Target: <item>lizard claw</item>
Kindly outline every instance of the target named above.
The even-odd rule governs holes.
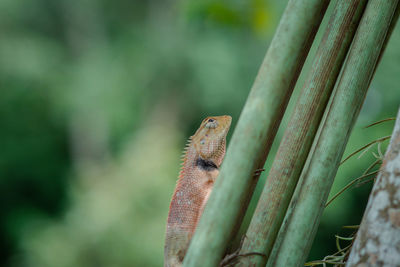
[[[263,168],[259,168],[261,169],[257,169],[254,171],[254,175],[255,177],[261,175],[262,172],[266,170]]]
[[[256,255],[264,257],[266,257],[266,255],[262,253],[256,252],[252,252],[240,254],[240,251],[242,247],[244,240],[247,237],[244,235],[241,240],[239,247],[233,253],[229,254],[226,255],[220,263],[220,265],[218,266],[223,267],[232,266],[238,262],[238,258],[240,257],[244,257]]]

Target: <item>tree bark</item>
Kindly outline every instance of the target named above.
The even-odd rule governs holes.
[[[354,243],[346,266],[358,266],[362,267],[373,266],[383,266],[387,267],[396,266],[400,266],[400,108],[389,146],[385,155],[383,163],[373,188],[358,232]]]

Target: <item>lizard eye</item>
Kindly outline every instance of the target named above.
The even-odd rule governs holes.
[[[205,127],[209,129],[213,129],[217,128],[218,123],[217,122],[215,119],[210,118],[209,120],[208,118],[206,125],[205,123]]]

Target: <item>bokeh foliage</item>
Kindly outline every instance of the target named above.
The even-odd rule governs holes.
[[[2,266],[161,266],[165,225],[169,203],[179,168],[179,156],[187,137],[193,133],[203,117],[213,114],[231,114],[235,124],[284,7],[286,1],[169,1],[41,0],[33,2],[26,0],[2,0],[0,4],[0,84],[2,88],[0,100],[0,218],[0,253]],[[396,29],[379,67],[345,154],[376,138],[390,134],[392,125],[388,123],[366,129],[361,128],[373,121],[396,115],[400,97],[399,82],[400,64],[400,30]],[[363,186],[352,190],[340,197],[326,211],[310,258],[316,259],[334,250],[334,236],[342,225],[357,224],[365,207],[369,186]],[[337,191],[351,179],[357,177],[373,158],[368,153],[362,159],[349,161],[340,168],[333,192]]]

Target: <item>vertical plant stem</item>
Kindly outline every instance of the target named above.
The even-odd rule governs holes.
[[[322,123],[320,133],[314,142],[314,148],[308,159],[307,163],[302,172],[300,180],[279,234],[281,239],[268,261],[267,266],[300,266],[304,264],[316,232],[324,206],[332,184],[347,141],[364,99],[387,33],[398,0],[369,0],[356,34],[341,76],[325,119]]]
[[[240,254],[252,252],[257,252],[269,255],[285,214],[302,169],[305,162],[327,103],[356,30],[367,0],[352,0],[350,1],[338,1],[333,11],[322,40],[319,46],[309,74],[286,129],[256,209],[246,234]],[[267,258],[256,255],[246,257],[241,257],[239,266],[265,266]]]
[[[255,180],[254,170],[263,166],[276,132],[305,59],[329,2],[328,0],[290,0],[283,15],[279,26],[265,57],[233,134],[221,171],[199,223],[184,261],[184,267],[205,266],[210,267],[218,265],[234,232],[234,228],[238,223],[242,211],[254,187]]]

